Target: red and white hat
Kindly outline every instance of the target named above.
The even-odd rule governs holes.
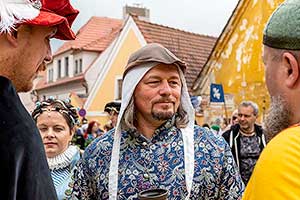
[[[58,29],[54,37],[58,39],[68,40],[75,39],[75,35],[71,28],[72,24],[79,12],[79,11],[73,8],[69,0],[0,0],[0,33],[5,33],[10,32],[14,29],[19,25],[24,24],[42,26],[57,26]]]

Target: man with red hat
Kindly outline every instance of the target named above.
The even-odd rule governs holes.
[[[49,40],[54,37],[60,39],[74,39],[75,36],[70,27],[79,12],[70,5],[69,0],[62,0],[58,1],[48,0],[0,0],[0,110],[0,150],[1,154],[0,159],[0,199],[11,200],[13,199],[32,200],[38,199],[43,200],[53,200],[57,198],[46,159],[43,144],[34,122],[22,104],[16,92],[27,92],[32,89],[34,80],[39,72],[45,70],[45,64],[52,59]]]

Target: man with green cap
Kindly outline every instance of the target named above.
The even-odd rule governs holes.
[[[276,9],[269,20],[265,28],[263,40],[264,48],[263,58],[265,65],[265,78],[268,90],[271,97],[271,107],[267,117],[264,123],[267,136],[270,141],[262,153],[256,165],[243,197],[244,200],[257,199],[261,200],[266,199],[286,199],[293,200],[300,199],[300,116],[300,105],[299,101],[300,97],[300,0],[287,0]]]

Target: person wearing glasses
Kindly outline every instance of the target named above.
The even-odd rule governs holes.
[[[119,102],[110,102],[105,105],[104,111],[108,113],[109,115],[110,122],[109,122],[112,128],[114,128],[116,125],[118,117],[120,111],[121,103]]]
[[[230,120],[230,124],[227,126],[226,127],[222,132],[222,134],[231,129],[231,127],[237,124],[238,124],[238,109],[235,109],[232,113]]]
[[[238,123],[232,126],[229,130],[224,132],[223,136],[228,143],[231,149],[234,158],[239,168],[242,179],[245,185],[247,185],[257,160],[259,156],[266,144],[265,139],[262,128],[260,125],[255,124],[259,112],[257,104],[251,101],[242,101],[238,107]]]
[[[237,109],[235,110],[234,110],[232,114],[230,124],[231,122],[231,126],[234,125],[238,124],[238,109]]]

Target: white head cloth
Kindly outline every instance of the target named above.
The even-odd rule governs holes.
[[[35,1],[31,0],[0,0],[0,34],[3,33],[9,33],[14,29],[15,29],[16,24],[22,23],[25,20],[29,20],[33,19],[38,16],[40,12],[40,8],[41,4],[39,0]]]
[[[132,97],[134,91],[137,85],[143,77],[150,69],[158,64],[157,62],[147,62],[149,63],[142,64],[127,72],[126,76],[124,78],[122,86],[122,102],[114,135],[114,139],[109,173],[109,199],[117,199],[118,183],[118,175],[119,155],[120,151],[121,129],[121,120],[128,105]],[[185,170],[186,185],[188,192],[188,196],[185,198],[188,199],[190,194],[193,180],[194,168],[194,125],[195,115],[194,110],[191,103],[185,79],[182,70],[178,67],[179,74],[182,82],[181,100],[181,104],[183,108],[187,113],[189,118],[189,122],[186,128],[182,128],[181,131],[183,136],[184,148]],[[134,79],[131,77],[135,77]]]

